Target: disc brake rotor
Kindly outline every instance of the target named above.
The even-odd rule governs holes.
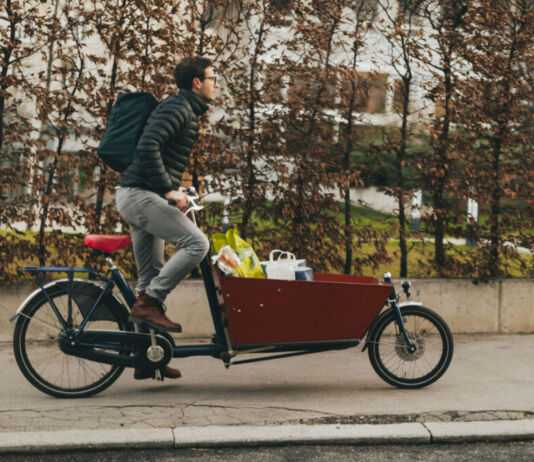
[[[408,336],[415,345],[416,349],[412,354],[409,350],[409,347],[403,335],[399,333],[396,338],[395,349],[397,354],[402,360],[407,361],[415,361],[422,357],[425,351],[425,341],[422,335],[414,332],[408,332]]]

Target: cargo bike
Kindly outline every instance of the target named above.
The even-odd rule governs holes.
[[[178,344],[166,331],[128,323],[128,314],[137,297],[112,259],[112,253],[131,244],[129,236],[106,236],[92,235],[85,238],[85,244],[105,256],[109,268],[104,275],[89,268],[54,267],[27,267],[23,269],[34,276],[38,288],[25,299],[11,320],[16,320],[13,345],[17,364],[28,381],[42,392],[61,398],[87,397],[103,391],[117,379],[126,367],[155,368],[157,379],[162,379],[159,370],[173,358],[208,356],[221,360],[227,366],[349,348],[363,344],[363,350],[367,350],[372,367],[384,381],[399,388],[420,388],[435,382],[447,369],[453,356],[453,339],[447,324],[438,314],[416,302],[399,302],[400,295],[410,296],[410,282],[402,282],[402,292],[398,295],[387,272],[382,281],[372,277],[315,273],[312,281],[240,278],[224,276],[205,257],[200,266],[215,332],[209,344]],[[44,283],[42,274],[66,272],[66,278]],[[202,208],[192,198],[192,215]],[[75,277],[85,273],[85,278]]]

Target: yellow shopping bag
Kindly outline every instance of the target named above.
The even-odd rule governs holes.
[[[251,246],[243,239],[238,234],[237,229],[233,228],[224,233],[217,233],[212,236],[212,251],[216,256],[224,246],[230,246],[235,252],[241,261],[235,270],[240,277],[257,278],[265,278],[265,277],[258,258]]]

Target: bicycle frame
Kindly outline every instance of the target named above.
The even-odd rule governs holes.
[[[62,326],[65,331],[71,330],[70,338],[76,341],[82,336],[85,328],[104,296],[116,286],[127,304],[131,308],[136,300],[136,296],[120,270],[116,267],[111,258],[107,256],[106,260],[110,268],[104,276],[91,268],[56,267],[41,267],[35,266],[22,268],[34,276],[37,284],[49,303]],[[249,347],[243,349],[235,348],[232,344],[227,324],[222,316],[217,294],[217,289],[207,256],[200,265],[202,275],[215,332],[211,344],[176,345],[173,338],[165,331],[157,329],[156,333],[164,337],[172,344],[172,356],[176,358],[195,356],[209,356],[223,360],[226,367],[230,366],[231,359],[237,355],[265,353],[270,355],[232,362],[231,364],[243,364],[260,361],[347,348],[357,346],[361,340],[344,340],[282,344],[272,344]],[[68,310],[66,321],[47,292],[48,284],[44,284],[40,277],[40,273],[51,273],[62,272],[67,274],[69,283],[75,282],[74,273],[85,273],[105,284],[100,286],[101,292],[77,329],[72,332],[72,295],[69,289]],[[27,305],[24,301],[12,319],[16,318]],[[100,344],[91,345],[100,348],[107,346]],[[27,300],[32,299],[33,293]]]

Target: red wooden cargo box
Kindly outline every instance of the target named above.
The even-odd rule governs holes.
[[[392,286],[375,278],[370,277],[314,273],[314,281],[294,281],[266,279],[241,278],[221,276],[220,281],[232,341],[235,346],[244,345],[358,339],[362,337],[378,312],[383,306],[392,290]]]

